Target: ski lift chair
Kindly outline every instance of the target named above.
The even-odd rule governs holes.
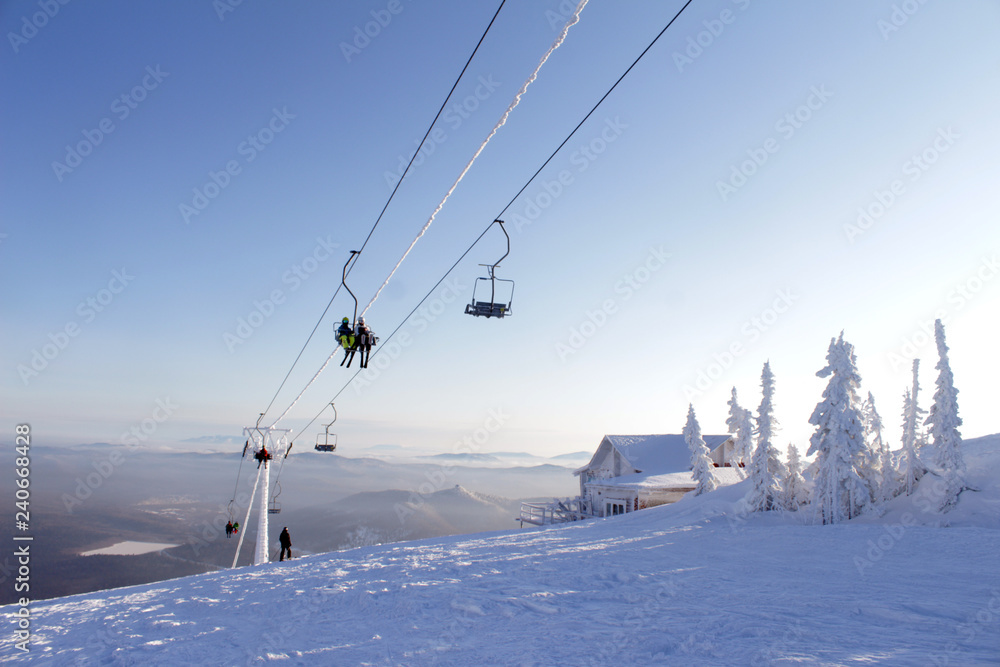
[[[495,278],[493,271],[496,265],[480,265],[487,267],[489,277],[477,277],[474,287],[471,303],[467,304],[465,313],[479,317],[494,317],[501,318],[512,314],[511,308],[514,285],[514,280]],[[508,298],[502,301],[497,299],[496,282],[510,283],[509,291],[503,290]],[[485,283],[489,283],[488,290]]]
[[[324,434],[317,434],[315,448],[315,450],[323,452],[335,452],[337,445],[337,435],[329,433],[329,429],[336,420],[336,409],[331,401],[331,406],[334,410],[334,420],[328,424],[325,425],[325,430]]]
[[[514,285],[514,281],[507,279],[496,279],[495,270],[503,259],[509,255],[510,247],[510,240],[501,220],[495,220],[500,226],[507,240],[507,252],[493,264],[480,264],[487,268],[487,277],[480,277],[476,279],[471,302],[466,306],[465,313],[478,317],[491,317],[502,318],[512,314],[511,308]],[[505,287],[501,291],[508,298],[497,300],[497,282],[510,283],[509,291]],[[489,283],[488,290],[485,283]]]
[[[275,492],[270,500],[270,504],[268,508],[268,514],[279,514],[281,511],[281,506],[277,499],[281,492],[281,488],[280,483],[277,482]]]
[[[315,450],[323,452],[335,452],[337,445],[337,434],[330,434],[328,431],[323,434],[317,434],[315,448]]]

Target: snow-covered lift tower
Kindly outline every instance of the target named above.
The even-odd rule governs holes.
[[[260,462],[256,484],[247,511],[245,526],[253,506],[253,499],[259,492],[257,540],[253,563],[258,564],[269,562],[268,521],[269,493],[269,475],[271,462],[279,460],[286,455],[289,447],[288,438],[289,429],[278,429],[271,427],[246,427],[243,434],[251,444],[254,456],[264,448],[271,455],[272,461],[265,460]],[[237,550],[237,559],[242,543],[243,535],[241,535]]]

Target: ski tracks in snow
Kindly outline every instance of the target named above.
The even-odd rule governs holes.
[[[852,560],[882,534],[883,526],[839,526],[749,525],[736,532],[722,518],[675,528],[652,511],[565,527],[458,537],[358,549],[35,604],[32,664],[68,665],[85,656],[89,664],[126,665],[226,664],[449,665],[584,665],[683,664],[687,665],[862,664],[923,665],[952,649],[951,665],[995,664],[1000,649],[996,625],[975,625],[976,612],[989,607],[989,591],[1000,586],[995,566],[1000,530],[910,528],[904,537],[862,576]],[[2,656],[15,656],[10,638],[0,640]],[[962,559],[936,559],[945,542],[948,555],[962,553]]]

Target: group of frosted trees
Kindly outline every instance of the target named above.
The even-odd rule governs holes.
[[[936,389],[929,414],[918,407],[918,360],[913,361],[913,384],[904,391],[902,449],[893,453],[882,436],[883,425],[871,393],[861,399],[861,382],[853,346],[842,337],[831,339],[824,366],[816,375],[830,380],[808,422],[816,428],[806,455],[816,457],[804,472],[796,446],[788,446],[787,463],[783,463],[773,442],[777,425],[773,412],[774,378],[768,362],[764,364],[761,380],[762,398],[756,417],[739,404],[733,387],[727,426],[735,444],[726,461],[753,481],[745,500],[748,511],[795,510],[810,504],[821,524],[838,523],[871,511],[878,512],[883,503],[900,494],[913,494],[917,483],[924,474],[931,473],[939,477],[937,505],[942,512],[954,507],[965,485],[966,468],[962,458],[957,399],[941,320],[935,322],[935,339],[939,356]],[[691,468],[697,481],[696,495],[716,489],[712,463],[692,406],[683,433],[691,453]],[[933,451],[929,465],[921,459],[920,452]]]

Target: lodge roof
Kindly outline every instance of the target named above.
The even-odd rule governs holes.
[[[690,452],[682,434],[654,434],[652,435],[606,435],[590,461],[587,465],[575,471],[575,475],[585,471],[593,466],[605,443],[617,450],[639,473],[647,477],[657,475],[688,472],[690,468]],[[730,435],[705,435],[703,437],[709,450],[712,451],[729,439]]]

